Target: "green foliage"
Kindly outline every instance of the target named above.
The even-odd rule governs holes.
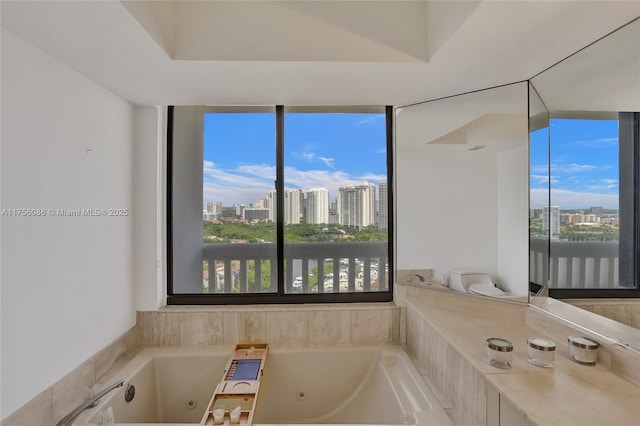
[[[372,242],[387,241],[387,231],[376,226],[371,226],[361,229],[336,225],[289,224],[285,228],[285,241],[290,243],[301,242]],[[227,243],[233,240],[241,240],[252,243],[261,242],[276,242],[276,225],[270,222],[260,223],[248,223],[232,221],[227,221],[220,223],[215,223],[203,221],[203,243]]]
[[[619,241],[619,228],[614,225],[602,225],[598,226],[580,225],[570,225],[561,225],[559,239],[562,241]],[[544,230],[543,224],[541,218],[530,218],[530,236],[536,238],[549,238],[549,232]]]
[[[581,225],[569,225],[561,228],[560,239],[566,241],[618,241],[619,237],[618,228],[613,226],[596,226],[598,227]]]
[[[387,241],[387,233],[385,229],[382,229],[376,226],[369,226],[356,232],[354,236],[354,241],[363,242],[370,242]]]
[[[261,286],[263,292],[270,290],[271,270],[271,263],[267,260],[263,260],[261,263]],[[251,292],[255,287],[255,261],[251,261],[247,263],[248,275],[248,286]]]

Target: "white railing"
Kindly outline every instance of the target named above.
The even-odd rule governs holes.
[[[619,272],[618,242],[576,242],[552,241],[550,248],[547,239],[530,238],[530,281],[542,285],[546,283],[548,278],[551,288],[596,288],[609,289],[618,288]]]
[[[388,242],[360,242],[320,243],[286,243],[284,247],[285,293],[307,293],[377,291],[388,290]],[[203,292],[208,293],[256,293],[277,291],[276,245],[271,243],[221,244],[212,243],[203,245],[203,255],[205,276],[203,280]],[[263,269],[267,264],[270,270],[268,281],[263,283]],[[331,265],[330,272],[325,272],[325,265]]]

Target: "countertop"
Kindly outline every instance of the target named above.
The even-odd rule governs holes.
[[[601,425],[634,426],[640,424],[640,387],[613,373],[603,363],[593,366],[578,365],[569,359],[567,343],[556,341],[555,368],[543,368],[532,365],[527,360],[527,338],[533,336],[548,337],[524,323],[526,304],[507,303],[484,298],[406,286],[404,290],[406,303],[417,309],[431,325],[463,356],[468,360],[503,397],[508,399],[525,417],[535,424],[552,426],[563,425]],[[491,337],[505,338],[514,344],[512,369],[499,369],[487,364],[486,339]]]

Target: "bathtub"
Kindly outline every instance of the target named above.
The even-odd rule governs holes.
[[[330,348],[270,348],[261,382],[258,400],[254,415],[253,424],[324,424],[453,425],[401,346],[354,346]],[[83,413],[76,421],[78,425],[95,424],[98,412],[102,407],[112,406],[117,425],[198,425],[218,383],[222,380],[223,372],[233,347],[222,346],[213,348],[145,348],[104,385],[123,378],[126,384],[103,398],[98,406]],[[129,402],[124,401],[127,385],[135,386],[135,397]]]

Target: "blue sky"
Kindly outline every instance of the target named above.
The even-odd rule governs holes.
[[[306,191],[320,186],[330,190],[330,200],[336,199],[338,187],[366,182],[374,184],[386,180],[386,139],[384,114],[336,114],[286,113],[285,118],[285,187]],[[226,206],[255,203],[274,188],[275,172],[275,115],[271,113],[218,113],[205,115],[204,138],[204,201],[220,201]]]
[[[563,209],[587,209],[592,206],[601,206],[605,208],[618,209],[619,178],[618,161],[618,147],[619,129],[617,120],[597,120],[551,119],[549,129],[541,129],[531,134],[531,207],[538,208],[548,204],[547,198],[548,194],[546,189],[549,182],[549,177],[546,169],[547,159],[547,138],[550,131],[552,141],[551,152],[551,205],[556,205]]]

